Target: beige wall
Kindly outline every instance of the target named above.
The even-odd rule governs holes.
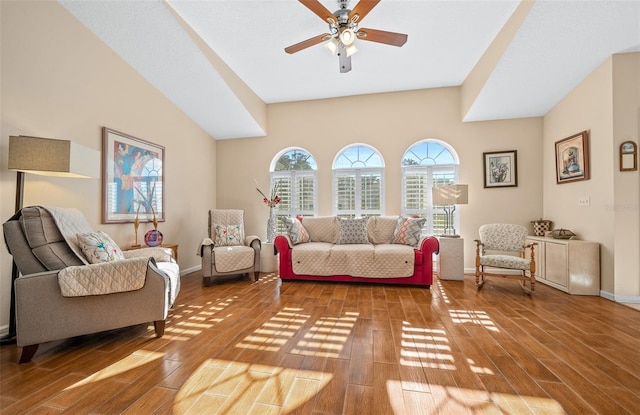
[[[215,170],[216,142],[56,2],[0,2],[2,63],[1,70],[1,95],[2,115],[0,137],[0,217],[3,222],[13,214],[15,194],[15,172],[7,170],[7,149],[9,135],[29,135],[68,139],[97,150],[101,149],[101,127],[106,126],[164,146],[166,151],[165,169],[166,179],[166,222],[160,223],[159,228],[164,234],[166,241],[180,244],[180,264],[183,271],[199,266],[199,258],[194,254],[201,237],[206,236],[206,209],[214,206],[216,197]],[[24,205],[38,204],[79,208],[93,227],[109,233],[121,247],[128,247],[134,238],[132,224],[101,224],[101,180],[57,179],[27,174]],[[8,323],[11,259],[3,242],[0,246],[0,327]],[[141,224],[140,237],[153,225]]]
[[[605,62],[583,81],[544,117],[543,152],[543,181],[544,217],[554,221],[554,226],[571,229],[583,239],[601,243],[601,289],[606,297],[640,295],[639,257],[640,245],[638,241],[639,217],[638,211],[639,193],[638,172],[619,172],[618,145],[623,141],[631,139],[637,142],[638,132],[638,111],[640,98],[638,53],[623,55],[616,55]],[[590,158],[591,180],[556,185],[555,170],[555,142],[584,130],[590,130]],[[591,201],[590,207],[577,207],[577,200],[588,196]]]
[[[613,155],[614,201],[608,208],[614,211],[614,273],[615,277],[614,292],[617,300],[628,301],[625,296],[635,296],[635,302],[640,302],[640,231],[640,176],[638,171],[630,172],[620,172],[619,148],[622,142],[632,140],[637,144],[640,136],[640,53],[628,53],[613,55]]]
[[[319,191],[319,215],[333,215],[331,192],[331,168],[335,155],[347,145],[355,143],[369,144],[379,150],[385,160],[386,214],[393,215],[400,213],[400,162],[405,151],[416,142],[428,138],[440,139],[452,145],[461,159],[460,182],[469,184],[469,204],[461,207],[461,234],[465,239],[465,268],[473,268],[475,254],[473,241],[481,224],[502,221],[530,225],[530,221],[542,216],[542,186],[540,173],[542,124],[541,118],[469,123],[460,122],[460,88],[443,88],[271,105],[268,109],[268,137],[219,141],[217,169],[218,181],[218,207],[225,208],[239,207],[246,210],[247,231],[265,238],[268,210],[255,190],[254,177],[264,188],[268,188],[270,163],[275,155],[285,148],[295,146],[304,148],[311,153],[318,163]],[[518,150],[518,187],[483,189],[483,151]]]

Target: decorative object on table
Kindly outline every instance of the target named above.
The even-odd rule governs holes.
[[[552,238],[557,239],[570,239],[575,236],[576,236],[576,234],[569,230],[560,228],[560,229],[553,230],[551,233]]]
[[[484,184],[484,188],[505,187],[517,187],[517,150],[510,151],[488,152],[483,152]]]
[[[269,218],[267,224],[267,243],[273,243],[277,232],[277,220],[276,211],[273,209],[281,202],[281,198],[278,195],[279,186],[279,182],[276,182],[272,188],[269,197],[256,186],[256,190],[263,196],[263,202],[270,208],[269,214]]]
[[[145,235],[144,240],[145,238],[145,244],[150,247],[160,246],[163,241],[163,234],[157,229],[158,225],[158,222],[155,214],[155,210],[152,208],[153,217],[152,221],[154,226],[154,230],[149,230]]]
[[[552,221],[540,218],[539,220],[530,221],[532,222],[534,234],[537,236],[544,236],[546,232],[551,230],[552,226]]]
[[[558,141],[555,144],[556,170],[556,174],[557,184],[590,179],[589,160],[588,131],[583,131],[579,133]]]
[[[134,222],[137,216],[140,222],[150,222],[153,214],[157,216],[157,220],[164,221],[164,203],[165,199],[163,170],[165,150],[162,146],[104,127],[103,129],[103,223],[119,223]],[[136,212],[136,206],[142,206],[142,211]]]
[[[99,178],[99,152],[67,140],[24,136],[10,136],[8,151],[8,169],[17,171],[16,181],[15,214],[23,208],[24,184],[25,173],[29,173],[47,176],[74,178]],[[13,260],[8,334],[0,339],[0,344],[14,344],[16,332],[15,309],[15,291],[14,281],[19,277],[19,269]]]
[[[637,160],[637,146],[635,142],[631,141],[624,141],[620,146],[620,171],[638,171]]]
[[[443,206],[445,214],[445,223],[444,234],[441,236],[455,237],[459,237],[455,230],[454,223],[454,214],[456,209],[456,205],[468,203],[468,185],[464,184],[454,184],[456,185],[451,185],[436,187],[432,187],[432,202],[434,206]]]
[[[135,241],[134,246],[133,244],[131,248],[140,248],[140,244],[138,242],[138,236],[139,222],[139,218],[140,204],[139,204],[137,209],[136,216],[134,220],[134,225]]]

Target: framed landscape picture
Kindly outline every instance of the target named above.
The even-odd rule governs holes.
[[[165,215],[164,204],[165,200],[163,167],[165,151],[164,147],[152,143],[105,127],[103,127],[103,147],[102,174],[103,196],[103,223],[113,223],[134,222],[137,217],[140,222],[151,222],[155,216],[157,221],[165,221]]]
[[[590,179],[589,163],[588,131],[583,131],[579,133],[558,141],[555,144],[556,172],[557,184]]]
[[[483,152],[484,181],[484,188],[507,187],[517,187],[517,150],[509,150],[511,151],[489,152]]]

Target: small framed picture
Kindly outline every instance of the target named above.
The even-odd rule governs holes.
[[[625,141],[620,146],[620,171],[638,171],[637,160],[637,146],[635,142],[631,141]]]
[[[484,188],[507,187],[517,187],[517,150],[509,150],[511,151],[487,152],[483,152],[484,184]]]
[[[555,144],[556,166],[556,172],[557,184],[590,179],[589,162],[588,131],[584,131],[558,141]]]

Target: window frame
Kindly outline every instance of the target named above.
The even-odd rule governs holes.
[[[418,216],[427,218],[426,224],[422,232],[428,234],[436,234],[441,227],[440,223],[442,222],[445,215],[444,210],[442,206],[434,206],[432,203],[432,193],[430,190],[434,187],[434,183],[437,179],[438,174],[452,175],[446,184],[457,184],[459,181],[459,168],[460,162],[457,153],[450,144],[438,139],[428,138],[417,142],[408,147],[406,151],[404,152],[400,163],[401,167],[401,214],[404,216]],[[428,144],[430,143],[437,144],[447,151],[453,160],[453,163],[446,163],[438,164],[436,158],[432,164],[402,165],[407,155],[413,148],[424,143]],[[408,176],[412,173],[424,173],[426,177],[426,187],[422,190],[426,191],[426,206],[412,209],[407,208],[407,201],[408,195],[407,182]],[[459,230],[460,220],[459,209],[454,212],[454,226]]]
[[[332,167],[332,205],[333,215],[341,217],[352,217],[380,216],[384,215],[385,209],[385,182],[384,178],[385,168],[385,163],[381,153],[375,147],[362,143],[355,143],[344,147],[335,155]],[[335,167],[341,156],[348,150],[357,147],[364,147],[375,153],[380,160],[381,167],[353,167],[354,164],[362,164],[361,160],[355,160],[350,168],[340,167]],[[371,174],[377,174],[380,178],[380,192],[379,209],[362,209],[363,196],[362,191],[362,181],[363,177]],[[338,209],[338,179],[341,177],[353,177],[355,180],[355,209]]]
[[[291,198],[290,209],[282,209],[280,203],[274,207],[275,216],[280,217],[313,216],[317,216],[318,210],[318,170],[317,163],[311,153],[305,149],[300,147],[290,147],[282,150],[276,154],[272,160],[270,167],[270,189],[273,189],[277,179],[282,178],[289,178],[291,185]],[[283,155],[292,151],[305,152],[313,161],[314,168],[308,170],[275,170],[278,162]],[[299,204],[296,185],[299,178],[311,177],[313,180],[313,210],[300,210],[296,208]],[[277,220],[277,225],[278,233],[282,233],[285,229],[281,220]]]

